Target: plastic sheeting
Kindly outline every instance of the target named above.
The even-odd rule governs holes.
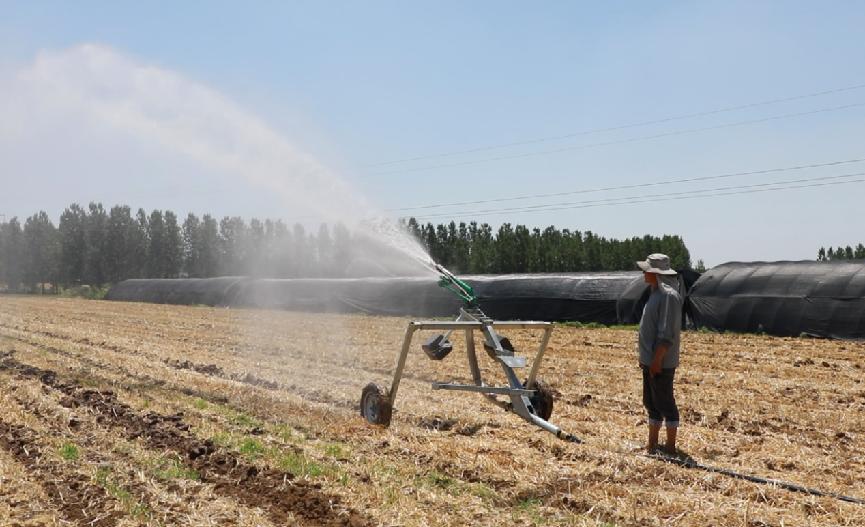
[[[227,305],[314,312],[358,313],[399,316],[406,315],[433,317],[455,315],[462,304],[457,297],[437,286],[437,281],[432,278],[411,278],[326,279],[267,279],[251,280],[245,283],[227,301]]]
[[[865,261],[825,262],[802,261],[798,262],[783,262],[727,263],[714,268],[702,275],[690,291],[689,300],[695,325],[720,331],[759,332],[782,336],[797,336],[803,334],[825,337],[852,339],[865,339]]]
[[[474,289],[481,307],[488,316],[498,319],[595,322],[609,325],[617,323],[616,304],[620,295],[639,273],[631,272],[612,272],[608,273],[579,273],[481,276],[466,276],[466,280]]]
[[[617,302],[616,308],[618,321],[622,324],[638,324],[642,316],[642,312],[650,294],[650,287],[645,282],[641,273],[622,292]],[[686,293],[700,277],[700,273],[689,269],[677,270],[680,284],[680,291],[684,300],[683,305],[683,316],[689,316],[690,308]]]
[[[240,284],[247,280],[241,277],[219,277],[204,279],[131,279],[123,281],[113,286],[106,295],[107,300],[144,302],[153,303],[191,305],[204,305],[215,306],[228,305],[227,299],[231,298],[236,292]]]
[[[182,304],[199,304],[270,308],[317,312],[361,313],[381,315],[436,317],[456,315],[462,303],[455,296],[439,287],[437,278],[431,276],[404,278],[327,279],[288,279],[284,280],[229,278],[162,280],[128,280],[115,285],[106,296],[110,300],[116,300]],[[595,322],[606,324],[616,324],[616,303],[621,293],[639,273],[577,273],[571,274],[497,275],[472,275],[463,277],[475,290],[482,308],[488,316],[500,319]]]

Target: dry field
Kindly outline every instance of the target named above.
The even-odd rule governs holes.
[[[429,390],[432,380],[469,380],[461,344],[444,362],[431,362],[414,346],[389,430],[368,426],[356,410],[361,388],[371,380],[387,385],[407,319],[132,304],[2,296],[0,300],[0,525],[266,525],[641,525],[722,526],[865,525],[865,506],[792,492],[646,458],[634,451],[646,434],[633,347],[633,330],[556,328],[542,375],[558,394],[552,421],[583,438],[581,446],[564,443],[470,394]],[[865,344],[847,342],[687,333],[678,380],[682,449],[700,462],[865,498]],[[519,350],[534,345],[537,337],[527,331],[508,334]]]

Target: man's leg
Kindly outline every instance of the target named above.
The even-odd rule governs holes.
[[[666,440],[665,451],[670,454],[674,454],[677,452],[676,447],[677,429],[679,424],[679,413],[674,395],[673,386],[675,374],[675,369],[665,370],[653,378],[653,395],[660,413],[663,415],[666,426]]]
[[[648,414],[648,436],[647,449],[650,454],[658,448],[659,434],[663,417],[657,408],[654,399],[653,380],[647,367],[641,367],[643,376],[643,402]]]
[[[659,435],[661,424],[650,422],[648,425],[648,438],[647,451],[650,453],[654,453],[658,449],[659,439]]]
[[[666,440],[665,451],[670,454],[677,454],[676,443],[677,431],[678,427],[676,426],[666,426]]]

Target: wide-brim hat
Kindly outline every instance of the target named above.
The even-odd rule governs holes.
[[[637,261],[637,265],[642,271],[652,273],[663,275],[675,275],[678,273],[670,267],[670,258],[666,255],[658,253],[649,255],[645,261]]]

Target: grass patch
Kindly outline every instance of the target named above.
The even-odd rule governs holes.
[[[457,482],[452,478],[444,474],[433,471],[422,478],[427,485],[447,490],[454,489]]]
[[[262,427],[263,423],[251,415],[238,411],[230,407],[224,405],[213,403],[209,405],[207,402],[200,399],[195,399],[192,404],[199,410],[203,410],[211,406],[220,414],[224,416],[228,420],[230,424],[241,427],[252,428]]]
[[[600,323],[594,322],[567,321],[565,322],[556,323],[557,326],[578,328],[579,329],[605,329],[629,331],[634,331],[639,328],[639,324],[623,324],[605,325]]]
[[[275,427],[275,434],[282,440],[289,443],[294,443],[299,442],[305,440],[303,436],[297,433],[292,427],[283,424]]]
[[[436,471],[433,471],[425,475],[416,478],[417,485],[442,490],[453,496],[470,495],[477,497],[486,502],[495,503],[501,501],[501,499],[494,489],[482,483],[469,483]]]
[[[343,459],[347,458],[347,450],[344,445],[337,443],[331,443],[324,446],[324,453],[328,456],[332,458],[339,459]]]
[[[325,471],[324,467],[320,464],[309,458],[302,453],[294,452],[290,452],[281,455],[278,460],[278,464],[280,468],[292,474],[297,477],[317,477],[323,475]]]
[[[151,467],[153,473],[158,479],[165,480],[185,479],[186,480],[199,480],[200,476],[198,472],[185,466],[178,458],[160,457],[154,460]]]
[[[606,325],[595,322],[590,322],[586,323],[578,321],[567,321],[565,322],[558,323],[558,325],[566,327],[570,327],[584,329],[600,329],[607,328]]]
[[[243,413],[238,412],[233,412],[236,414],[230,417],[230,422],[235,425],[245,427],[252,428],[261,427],[262,423],[258,420],[253,417]]]
[[[278,438],[283,444],[268,445],[238,430],[229,429],[215,433],[209,438],[216,446],[236,451],[251,461],[263,460],[268,464],[286,471],[297,477],[317,477],[324,476],[343,485],[349,485],[350,476],[341,471],[337,465],[326,462],[320,462],[304,454],[298,447],[284,445],[301,445],[310,439],[304,430],[296,428],[284,423],[271,425],[250,415],[229,406],[197,398],[190,402],[196,409],[216,413],[226,418],[231,425],[246,429],[257,428]],[[316,446],[329,458],[342,461],[348,457],[347,445],[337,442]]]
[[[231,435],[223,432],[220,432],[213,435],[210,439],[215,445],[225,448],[231,447],[233,443]]]
[[[517,503],[516,509],[520,512],[526,515],[533,525],[542,525],[547,523],[547,519],[541,514],[540,507],[542,503],[540,499],[534,498],[530,498],[528,499],[524,499]]]
[[[106,467],[100,467],[96,472],[94,478],[97,483],[105,489],[107,493],[116,499],[126,511],[130,515],[137,519],[150,519],[152,515],[150,508],[136,499],[128,490],[124,488],[113,479],[111,469]]]
[[[239,446],[239,452],[243,455],[251,459],[256,459],[260,457],[264,454],[265,450],[264,446],[258,441],[254,439],[244,439]]]
[[[467,491],[471,494],[485,501],[495,502],[501,499],[494,489],[482,483],[472,483],[467,485]]]
[[[77,461],[80,456],[79,448],[75,444],[71,443],[64,443],[59,450],[59,454],[61,458],[67,461]]]
[[[541,500],[537,498],[528,498],[521,501],[517,503],[517,509],[523,511],[528,511],[536,508],[540,506]]]

